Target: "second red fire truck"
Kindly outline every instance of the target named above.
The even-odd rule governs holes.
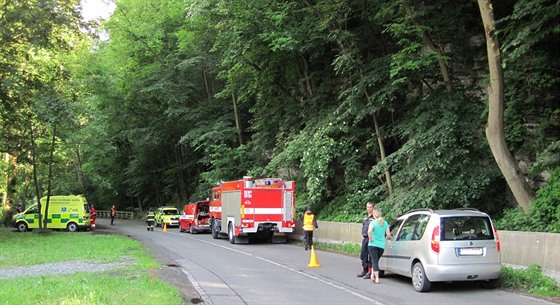
[[[246,175],[242,180],[223,182],[212,189],[210,201],[210,225],[213,238],[217,239],[223,235],[228,237],[229,243],[248,243],[250,237],[269,240],[274,243],[286,243],[286,235],[293,232],[294,228],[295,186],[295,181],[284,181],[279,178],[272,178],[254,179]]]

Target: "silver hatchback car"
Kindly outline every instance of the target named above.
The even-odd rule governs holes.
[[[427,209],[419,209],[410,212],[398,218],[390,227],[392,239],[387,241],[385,251],[380,260],[380,276],[386,271],[412,278],[412,283],[415,291],[424,292],[429,290],[432,282],[469,281],[481,281],[484,288],[496,288],[501,269],[500,240],[490,218],[487,214],[474,209],[434,210]]]

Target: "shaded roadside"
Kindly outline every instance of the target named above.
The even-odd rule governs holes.
[[[133,238],[143,244],[153,255],[155,260],[162,265],[162,268],[155,270],[155,276],[159,279],[173,285],[181,294],[185,305],[196,304],[205,304],[199,293],[192,284],[187,274],[183,272],[174,259],[170,257],[170,255],[149,243],[137,238]],[[119,225],[125,222],[128,223],[136,223],[143,224],[142,220],[120,220],[116,221],[114,226],[110,226],[110,219],[99,219],[98,217],[97,228],[90,234],[120,234],[132,238],[131,236],[119,230],[120,226]]]

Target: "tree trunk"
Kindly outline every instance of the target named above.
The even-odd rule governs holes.
[[[140,212],[144,211],[143,210],[142,203],[142,201],[141,201],[139,196],[136,196],[138,207]]]
[[[444,54],[441,48],[437,46],[426,32],[422,32],[422,40],[425,46],[437,54],[438,64],[443,77],[447,92],[453,92],[453,87],[451,81],[449,72],[446,64],[444,58]],[[413,14],[412,7],[405,5],[405,9],[408,14],[411,15]],[[420,23],[413,19],[414,24],[420,27]]]
[[[210,79],[209,81],[208,73],[206,69],[204,69],[203,72],[203,77],[205,85],[206,93],[208,102],[211,102],[213,97],[213,89],[212,84]]]
[[[493,155],[503,175],[519,206],[527,213],[530,204],[534,199],[532,192],[523,175],[521,175],[513,157],[508,149],[504,134],[503,121],[504,90],[503,81],[503,72],[501,68],[501,56],[498,38],[494,35],[495,31],[494,17],[490,0],[478,0],[478,3],[484,27],[486,37],[488,58],[490,79],[490,83],[488,88],[489,104],[488,122],[486,128],[486,135]]]
[[[54,161],[54,155],[56,140],[56,125],[54,125],[53,128],[53,132],[51,145],[49,159],[49,166],[47,182],[47,197],[44,216],[44,229],[47,229],[48,225],[48,212],[50,201],[51,192],[52,184],[52,169]]]
[[[16,173],[16,158],[8,153],[4,153],[4,160],[6,164],[5,169],[6,167],[5,180],[5,190],[2,196],[2,203],[4,206],[4,208],[7,208],[9,203],[13,200],[13,192],[12,181],[15,181]]]
[[[234,113],[236,125],[236,128],[238,135],[239,146],[243,145],[240,123],[239,117],[237,109],[237,100],[234,92],[232,90],[232,100]]]
[[[85,195],[86,187],[85,185],[83,173],[81,169],[82,164],[80,148],[80,144],[78,144],[76,148],[76,155],[77,161],[75,167],[79,185],[81,186],[82,191]]]
[[[380,151],[381,158],[382,162],[386,157],[383,140],[378,124],[376,116],[375,115],[373,116],[374,122],[374,126]],[[389,168],[385,165],[384,169],[387,186],[389,195],[391,196],[393,192],[393,189],[391,175]]]
[[[9,173],[9,155],[10,154],[6,153],[4,155],[4,160],[6,163],[6,168],[5,191],[2,196],[2,204],[5,205],[7,204],[7,200],[8,196],[7,196],[9,185],[10,176]]]
[[[33,178],[35,187],[35,192],[37,200],[38,206],[39,220],[38,218],[39,225],[39,229],[43,229],[42,215],[41,210],[40,193],[37,175],[37,167],[36,156],[37,152],[34,135],[33,124],[30,117],[30,133],[32,150],[31,154],[32,158]]]

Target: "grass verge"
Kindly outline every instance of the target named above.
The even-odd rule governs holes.
[[[124,259],[134,262],[129,266],[98,273],[81,272],[65,275],[38,274],[34,277],[22,277],[6,279],[0,279],[0,304],[166,304],[184,304],[181,295],[174,287],[163,281],[152,278],[152,266],[160,267],[139,242],[120,235],[108,235],[84,233],[53,232],[42,234],[33,232],[21,233],[0,231],[0,269],[9,270],[10,267],[16,267],[70,261],[86,261],[90,263],[104,263],[117,262]]]
[[[500,287],[509,289],[518,290],[540,297],[549,298],[560,299],[560,285],[553,279],[542,274],[541,266],[534,264],[525,269],[516,269],[509,267],[502,267],[502,274],[500,280]]]

